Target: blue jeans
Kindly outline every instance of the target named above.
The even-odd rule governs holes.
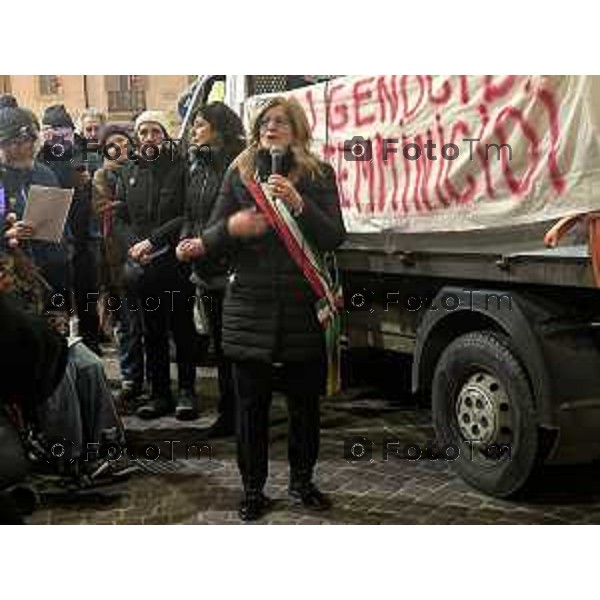
[[[121,431],[121,423],[116,411],[109,385],[101,360],[82,343],[77,342],[70,347],[66,372],[53,394],[36,411],[43,431],[49,439],[56,438],[65,438],[72,443],[73,456],[84,458],[88,443],[100,443],[103,432],[114,430]]]
[[[143,386],[145,371],[144,343],[143,332],[143,311],[136,298],[124,296],[120,298],[121,303],[119,308],[116,312],[116,333],[120,368],[123,380],[127,381],[136,386]]]

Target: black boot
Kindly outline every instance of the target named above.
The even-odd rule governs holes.
[[[146,420],[159,418],[173,413],[174,409],[172,396],[164,394],[162,395],[152,395],[147,403],[139,407],[136,412],[137,416],[142,419]]]
[[[246,522],[258,520],[268,512],[272,504],[271,500],[261,491],[251,490],[246,490],[239,507],[238,513],[241,520]]]
[[[198,398],[193,390],[181,390],[178,396],[175,412],[176,419],[182,421],[188,421],[197,419],[199,415],[199,402]]]
[[[318,489],[312,482],[296,481],[291,482],[288,492],[290,506],[294,508],[303,508],[321,511],[330,509],[332,505],[331,500]]]

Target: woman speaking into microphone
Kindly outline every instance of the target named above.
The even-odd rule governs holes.
[[[340,246],[345,236],[334,171],[310,152],[310,128],[302,107],[293,99],[274,97],[260,109],[251,128],[249,145],[236,159],[226,175],[220,195],[202,237],[202,252],[208,257],[231,253],[233,270],[225,293],[223,323],[223,350],[232,363],[236,403],[237,455],[244,491],[239,513],[242,520],[256,520],[269,508],[269,501],[263,492],[268,473],[268,428],[272,389],[272,370],[275,363],[280,364],[289,413],[288,457],[290,465],[289,498],[293,505],[316,509],[328,508],[330,503],[313,482],[313,471],[318,458],[320,433],[319,400],[327,382],[331,392],[335,383],[339,296],[324,264],[323,254]]]

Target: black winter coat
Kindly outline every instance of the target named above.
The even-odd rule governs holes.
[[[66,367],[68,350],[66,340],[50,329],[45,319],[26,313],[9,294],[1,294],[0,299],[0,345],[3,350],[3,356],[0,362],[0,402],[19,400],[28,408],[46,400],[52,393],[62,378]]]
[[[59,183],[53,172],[45,165],[36,160],[31,170],[18,170],[7,167],[0,167],[0,183],[4,188],[8,204],[7,209],[16,213],[20,220],[23,216],[26,204],[24,200],[29,192],[31,185],[36,185],[48,187],[59,187]],[[61,292],[68,287],[68,262],[66,245],[62,242],[56,243],[37,240],[33,240],[20,245],[40,269],[42,274],[53,289]],[[4,245],[5,241],[2,235],[0,246]],[[5,223],[0,223],[0,229],[4,229]]]
[[[173,160],[167,153],[162,153],[156,161],[146,161],[141,159],[137,162],[128,163],[124,166],[117,190],[117,199],[120,203],[115,213],[115,225],[119,227],[120,234],[125,237],[129,246],[148,238],[156,248],[164,245],[174,230],[178,230],[177,219],[183,215],[184,205],[184,174],[182,161],[177,158]]]
[[[201,237],[214,209],[224,177],[225,169],[218,157],[213,156],[211,163],[199,161],[188,176],[186,191],[185,213],[181,221],[181,228],[178,239]],[[211,259],[201,258],[193,262],[192,267],[198,284],[207,290],[223,290],[229,268],[229,257],[225,254]]]
[[[178,262],[170,240],[179,227],[178,219],[184,214],[184,174],[182,161],[178,159],[173,160],[167,153],[162,153],[155,162],[140,160],[138,162],[125,165],[117,186],[117,198],[118,202],[115,211],[113,231],[120,247],[127,249],[142,240],[149,239],[156,251],[166,246],[171,246],[167,253],[155,259],[143,269],[144,275],[142,280],[135,283],[138,293],[151,293],[156,289],[165,289],[169,286],[177,286],[182,278],[187,280],[190,271],[189,266]],[[126,249],[122,256],[126,257]]]
[[[267,362],[288,362],[324,359],[324,336],[316,316],[314,293],[275,232],[269,231],[260,238],[242,241],[231,238],[227,230],[227,218],[239,210],[256,205],[242,181],[238,170],[228,171],[214,211],[202,237],[209,257],[232,250],[232,274],[226,289],[223,320],[223,346],[225,355],[234,360],[257,360]],[[341,213],[334,171],[329,165],[322,164],[323,176],[318,178],[303,177],[295,186],[304,201],[304,210],[296,219],[304,234],[316,249],[324,252],[336,249],[343,241],[346,233]]]

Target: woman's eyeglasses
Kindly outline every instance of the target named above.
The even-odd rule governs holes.
[[[279,117],[269,118],[265,117],[259,121],[259,126],[261,130],[267,129],[271,125],[277,129],[282,129],[289,128],[291,125],[290,121],[287,119]]]

